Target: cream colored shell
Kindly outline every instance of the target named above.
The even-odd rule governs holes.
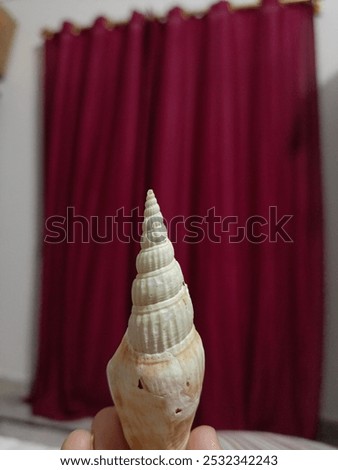
[[[153,191],[148,190],[145,207],[141,248],[136,260],[137,274],[132,287],[132,311],[126,332],[118,349],[108,364],[107,371],[111,393],[118,413],[127,442],[132,449],[186,449],[191,427],[199,401],[204,373],[204,351],[200,337],[193,324],[193,308],[188,289],[185,283],[180,266],[174,257],[174,249],[168,237],[161,212]]]

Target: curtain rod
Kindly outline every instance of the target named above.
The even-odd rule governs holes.
[[[303,3],[311,3],[315,14],[319,14],[321,11],[321,0],[278,0],[279,4],[282,6]],[[239,5],[233,5],[230,0],[229,1],[225,0],[230,12],[234,12],[239,10],[260,8],[262,5],[262,0],[259,0],[255,3]],[[197,11],[187,10],[181,7],[182,14],[184,18],[195,17],[201,17],[208,13],[210,7],[203,10]],[[119,21],[113,21],[105,17],[105,22],[106,28],[110,30],[117,26],[125,25],[131,20]],[[147,11],[141,14],[149,20],[154,20],[165,21],[166,16],[156,16],[151,12]],[[50,39],[58,32],[45,28],[41,30],[41,34],[44,39]],[[73,24],[72,29],[72,34],[79,35],[83,29],[87,29],[87,27],[83,27]]]

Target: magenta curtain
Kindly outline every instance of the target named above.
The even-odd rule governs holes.
[[[313,437],[316,429],[320,386],[322,343],[323,297],[321,182],[312,6],[308,3],[281,7],[277,0],[265,0],[261,8],[231,12],[226,2],[217,3],[202,17],[186,16],[178,7],[169,12],[166,21],[151,20],[136,12],[128,23],[109,29],[102,17],[92,27],[75,35],[71,24],[65,23],[61,31],[45,42],[44,100],[45,104],[44,215],[43,268],[38,363],[31,399],[34,413],[64,419],[88,415],[111,403],[105,376],[105,365],[116,349],[125,330],[131,307],[130,288],[135,272],[135,257],[138,251],[139,219],[148,187],[154,189],[167,222],[194,303],[196,325],[204,341],[206,353],[206,377],[196,424],[207,423],[219,429],[256,429]]]

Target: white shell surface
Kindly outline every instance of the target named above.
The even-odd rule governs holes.
[[[136,260],[137,274],[132,287],[132,296],[133,306],[126,333],[118,349],[109,363],[107,369],[109,384],[126,439],[132,449],[185,449],[193,419],[198,405],[204,374],[204,352],[201,340],[193,324],[193,308],[187,285],[185,284],[180,266],[174,257],[174,249],[168,237],[161,212],[153,191],[149,189],[145,206],[141,250]]]

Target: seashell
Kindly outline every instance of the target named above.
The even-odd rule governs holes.
[[[127,329],[120,345],[107,366],[107,372],[110,389],[121,423],[125,437],[131,449],[186,449],[191,427],[199,401],[204,373],[204,351],[201,339],[193,324],[193,308],[188,289],[179,264],[175,258],[172,244],[168,238],[162,215],[153,191],[149,189],[146,200],[140,251],[136,259],[137,275],[132,284],[132,310]]]

